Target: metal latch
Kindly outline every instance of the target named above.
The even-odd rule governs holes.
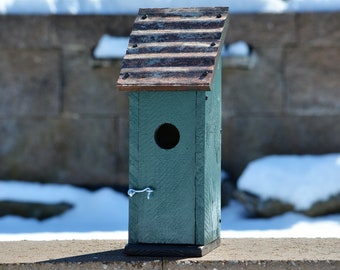
[[[150,199],[150,196],[151,194],[154,190],[149,187],[147,187],[141,190],[129,189],[127,193],[129,197],[133,197],[136,193],[140,193],[147,192],[147,199]]]

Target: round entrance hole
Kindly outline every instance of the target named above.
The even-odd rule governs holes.
[[[178,143],[180,139],[180,134],[177,128],[173,125],[169,123],[164,123],[157,128],[154,135],[154,138],[158,146],[163,149],[171,149],[175,147]]]

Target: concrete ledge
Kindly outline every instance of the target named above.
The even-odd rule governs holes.
[[[88,269],[176,269],[262,269],[300,269],[317,270],[330,269],[335,270],[340,268],[340,239],[304,239],[300,238],[288,239],[222,239],[221,246],[205,256],[200,258],[135,257],[127,256],[122,252],[127,241],[94,240],[90,241],[34,241],[0,242],[0,269],[77,269],[81,268]]]

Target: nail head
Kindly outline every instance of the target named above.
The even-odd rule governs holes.
[[[123,80],[127,79],[130,75],[129,73],[125,73],[122,78]]]

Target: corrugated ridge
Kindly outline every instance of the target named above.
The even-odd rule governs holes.
[[[135,21],[134,27],[130,37],[128,49],[123,61],[123,65],[118,84],[118,88],[122,90],[135,90],[139,89],[156,90],[161,89],[175,90],[175,87],[182,86],[179,90],[183,90],[187,84],[187,89],[191,89],[198,86],[202,90],[209,90],[222,36],[224,26],[227,15],[227,8],[187,8],[185,9],[140,9],[138,16]],[[173,68],[182,68],[177,70]]]

